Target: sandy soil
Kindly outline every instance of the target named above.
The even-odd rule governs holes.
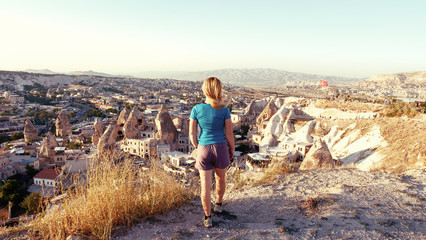
[[[202,209],[199,197],[195,199],[192,203],[167,214],[155,217],[126,230],[117,230],[113,235],[113,239],[426,239],[426,194],[424,189],[426,181],[426,170],[413,170],[401,175],[382,173],[366,172],[354,169],[335,169],[333,170],[319,170],[301,171],[280,176],[277,183],[228,191],[224,201],[224,213],[213,215],[213,227],[209,229],[204,228],[201,223]]]

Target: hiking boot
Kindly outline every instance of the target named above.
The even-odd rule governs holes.
[[[215,214],[216,213],[222,213],[223,209],[221,204],[216,203],[213,210]]]
[[[211,217],[203,217],[202,221],[205,227],[208,228],[212,227],[212,221]]]

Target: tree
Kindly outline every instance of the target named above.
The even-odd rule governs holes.
[[[241,125],[241,132],[243,136],[246,136],[250,128],[250,126],[248,125]]]
[[[26,175],[27,174],[29,178],[33,178],[39,171],[35,169],[32,165],[27,164],[25,167],[26,171]]]
[[[83,145],[80,143],[74,142],[70,142],[69,147],[71,149],[81,149],[79,148]]]
[[[24,138],[24,134],[21,132],[16,132],[12,134],[11,138],[12,140],[16,140]]]
[[[26,210],[27,210],[28,213],[37,213],[41,207],[42,203],[42,199],[40,193],[36,192],[37,193],[32,193],[26,197],[24,199],[19,205],[21,207]]]
[[[119,112],[115,109],[113,108],[109,108],[104,111],[108,112],[113,113],[117,113]]]
[[[0,186],[0,204],[5,205],[10,201],[15,204],[17,204],[22,201],[22,200],[26,194],[26,189],[23,189],[18,181],[14,179],[8,179],[4,181],[2,186]]]

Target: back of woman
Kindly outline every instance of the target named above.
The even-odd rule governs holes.
[[[207,227],[212,227],[211,210],[211,198],[212,172],[215,171],[217,191],[216,203],[214,207],[214,213],[222,213],[222,199],[225,192],[226,182],[225,183],[226,168],[230,165],[230,160],[234,154],[234,141],[231,118],[229,109],[222,104],[222,85],[219,79],[212,77],[205,80],[202,87],[203,92],[206,97],[205,103],[197,104],[192,110],[190,118],[190,138],[192,143],[197,150],[196,168],[200,171],[201,189],[201,197],[204,211],[203,224]],[[197,142],[197,125],[201,130],[199,139]]]

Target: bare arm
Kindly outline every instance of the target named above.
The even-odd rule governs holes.
[[[229,146],[229,150],[230,158],[231,159],[234,157],[235,145],[233,131],[232,127],[232,123],[231,119],[226,119],[225,122],[225,133],[227,141]]]
[[[198,147],[197,136],[196,138],[197,130],[198,121],[191,118],[190,119],[189,134],[191,142],[196,149]]]

